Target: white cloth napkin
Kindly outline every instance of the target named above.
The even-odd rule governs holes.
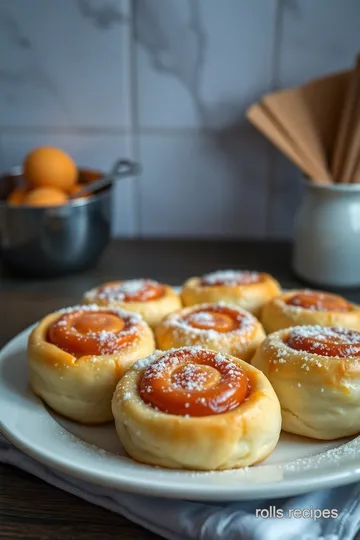
[[[59,488],[76,495],[90,502],[120,514],[134,522],[169,540],[319,540],[353,540],[360,527],[360,483],[325,491],[320,491],[295,497],[270,500],[247,501],[235,503],[201,503],[155,498],[128,493],[95,485],[68,477],[53,470],[22,453],[0,435],[0,461],[20,468]],[[255,512],[259,509],[272,509],[272,513],[282,510],[285,515],[289,509],[317,509],[338,510],[337,519],[324,517],[316,520],[309,518],[268,518],[256,517]]]

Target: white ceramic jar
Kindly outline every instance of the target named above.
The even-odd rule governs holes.
[[[326,287],[349,286],[355,286],[360,285],[360,185],[352,184],[320,185],[309,181],[305,181],[304,197],[295,219],[293,264],[293,268],[297,275],[310,283]]]

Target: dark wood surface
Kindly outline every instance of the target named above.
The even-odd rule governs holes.
[[[106,251],[97,267],[84,273],[51,280],[33,280],[14,278],[0,269],[0,346],[26,327],[54,309],[79,302],[84,291],[104,281],[124,278],[149,277],[171,284],[181,284],[187,277],[222,268],[254,269],[271,273],[287,288],[304,285],[292,275],[290,268],[291,248],[289,243],[261,242],[190,241],[137,241],[114,241]],[[118,515],[111,513],[46,484],[40,480],[11,467],[0,465],[0,538],[12,539],[55,540],[104,540],[118,538],[133,540],[154,540],[160,538]],[[344,291],[344,295],[354,301],[360,302],[360,289]]]

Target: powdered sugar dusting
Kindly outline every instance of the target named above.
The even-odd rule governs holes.
[[[133,325],[144,321],[139,314],[127,311],[123,309],[114,307],[109,308],[95,304],[83,304],[81,305],[76,305],[63,308],[59,309],[56,313],[63,314],[77,312],[106,312],[113,313],[117,315],[123,319],[127,318]]]
[[[147,357],[146,358],[137,360],[133,365],[132,368],[139,371],[146,369],[150,364],[164,355],[164,351],[157,350]]]
[[[296,290],[289,293],[285,293],[274,298],[272,302],[280,308],[284,314],[291,318],[293,316],[300,315],[305,311],[329,311],[329,307],[326,306],[326,302],[329,300],[329,296],[336,299],[337,295],[330,295],[330,293],[324,293],[307,289]],[[354,309],[351,303],[339,296],[340,305],[337,307],[340,312],[345,313]],[[318,297],[315,303],[307,303],[306,307],[302,305],[301,296],[306,300],[307,295],[313,296],[315,292]],[[336,304],[332,305],[330,303],[330,311],[337,311]]]
[[[301,371],[298,375],[294,382],[299,387],[303,384],[312,384],[311,379],[311,375],[317,368],[322,371],[327,371],[332,369],[331,364],[328,359],[329,357],[337,359],[334,355],[327,355],[325,350],[320,354],[311,350],[293,349],[287,342],[288,336],[293,332],[298,332],[306,336],[313,335],[317,337],[321,334],[323,340],[326,336],[334,336],[339,337],[338,330],[342,331],[342,329],[334,329],[316,325],[314,326],[299,326],[293,327],[273,333],[267,337],[262,346],[267,352],[269,360],[269,367],[274,373],[281,372],[282,366],[289,362],[290,367],[293,362],[298,363],[300,359],[299,367]],[[317,389],[320,394],[325,392],[324,386]],[[348,386],[347,380],[342,380],[342,386]],[[351,336],[350,341],[354,340],[354,336]],[[316,345],[322,345],[320,340]],[[350,344],[344,347],[351,347]],[[324,342],[324,348],[327,343]],[[340,354],[338,357],[343,358]],[[309,376],[309,381],[306,380]]]
[[[352,310],[352,306],[344,299],[340,296],[329,293],[327,293],[305,289],[305,290],[296,291],[292,294],[286,296],[285,304],[291,306],[311,311],[335,311],[344,312]]]
[[[212,323],[213,321],[213,317],[211,314],[211,313],[204,311],[200,311],[198,312],[197,312],[192,315],[192,319],[193,321],[201,324],[206,323]]]
[[[311,337],[315,338],[319,341],[325,342],[329,340],[333,341],[335,343],[358,344],[360,340],[360,333],[355,331],[341,328],[323,327],[319,325],[305,325],[296,327],[291,330],[291,334],[296,335],[300,337],[311,338]]]
[[[71,338],[72,342],[76,342],[82,344],[80,348],[84,348],[84,354],[86,354],[86,344],[96,342],[99,347],[99,354],[104,355],[111,354],[122,348],[122,341],[119,342],[119,337],[131,336],[135,338],[140,334],[145,324],[141,317],[135,313],[131,313],[121,309],[106,308],[95,305],[81,305],[64,308],[58,311],[61,316],[58,321],[53,323],[53,328],[59,327],[64,340],[64,350],[67,350],[66,347],[67,338]],[[75,327],[71,325],[67,328],[68,321],[64,315],[74,313],[84,314],[93,312],[114,314],[124,321],[125,325],[123,329],[118,332],[103,330],[96,332],[90,329],[84,333],[78,332]],[[69,351],[71,354],[71,346]]]
[[[119,301],[125,301],[127,297],[135,296],[139,294],[148,286],[158,287],[159,283],[153,280],[135,279],[107,285],[102,287],[93,289],[85,293],[85,299],[92,301],[98,299],[110,302]]]
[[[210,273],[204,275],[201,280],[203,285],[211,285],[221,284],[231,286],[235,286],[241,284],[248,284],[253,283],[259,281],[260,277],[260,273],[253,271],[227,270],[219,270],[214,272]]]
[[[301,350],[305,339],[306,340],[308,352],[319,352],[324,356],[347,356],[345,357],[359,356],[360,352],[360,333],[355,331],[341,328],[323,327],[316,325],[314,326],[298,326],[291,330],[288,337],[288,344],[292,347]],[[336,347],[336,352],[332,352],[332,347]]]
[[[77,311],[97,311],[105,309],[100,307],[96,304],[84,304],[82,305],[77,305],[65,307],[58,310],[57,309],[57,313],[71,313]]]
[[[325,295],[319,295],[316,302],[315,301],[313,305],[306,306],[308,307],[305,308],[311,311],[326,311],[327,309],[325,308],[323,303],[325,298]],[[296,297],[291,299],[291,303],[288,304],[290,305],[303,308],[302,301],[302,299],[301,298]]]
[[[324,452],[314,456],[309,457],[299,458],[291,462],[286,464],[282,467],[285,472],[299,472],[320,468],[323,466],[330,466],[339,464],[345,458],[353,460],[357,460],[359,455],[359,438],[356,438],[350,442]]]
[[[177,373],[173,377],[173,387],[176,389],[180,389],[192,391],[196,390],[200,390],[207,381],[207,377],[205,371],[201,371],[197,370],[195,364],[189,363],[183,367],[182,371]],[[187,396],[190,397],[190,394]]]
[[[215,303],[202,304],[176,312],[168,316],[162,323],[164,327],[172,328],[175,338],[184,338],[184,336],[195,339],[199,343],[204,346],[208,346],[212,341],[221,339],[224,334],[213,329],[206,329],[195,327],[188,323],[187,318],[191,317],[191,320],[197,320],[198,322],[206,324],[212,321],[212,311],[221,313],[225,309],[229,309],[235,316],[235,328],[225,333],[225,335],[235,335],[239,343],[246,343],[248,338],[249,333],[253,330],[254,326],[259,324],[253,315],[244,310],[239,307],[227,304],[223,302]]]
[[[201,352],[213,356],[213,367],[222,371],[228,377],[230,381],[237,382],[239,377],[245,376],[241,368],[236,364],[221,353],[213,353],[205,350],[199,347],[185,347],[178,349],[174,349],[165,353],[160,357],[155,360],[150,360],[143,376],[144,386],[147,379],[163,379],[169,373],[174,373],[172,380],[172,385],[161,389],[165,392],[173,391],[173,389],[181,389],[186,392],[201,392],[207,379],[206,373],[202,373],[196,361],[196,356]],[[183,367],[177,374],[176,372],[177,367]],[[199,402],[203,404],[204,400]]]
[[[105,331],[104,330],[99,333],[89,332],[83,336],[79,336],[79,339],[92,339],[98,342],[100,347],[100,353],[105,355],[110,354],[116,349],[117,343],[117,335],[111,332]]]

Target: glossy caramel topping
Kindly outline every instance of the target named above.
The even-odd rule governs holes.
[[[97,298],[110,301],[135,302],[146,302],[159,299],[165,294],[164,286],[152,280],[130,280],[126,281],[109,282],[105,284],[98,289],[96,295]]]
[[[203,307],[190,313],[184,317],[185,323],[193,328],[207,331],[212,330],[222,333],[233,331],[244,327],[249,324],[248,317],[244,314],[238,311],[222,305],[215,306],[215,305],[208,308]]]
[[[150,364],[146,369],[139,384],[139,391],[143,401],[163,412],[176,415],[199,417],[224,413],[232,410],[242,404],[249,392],[249,385],[247,376],[238,364],[228,359],[222,354],[194,347],[187,347],[166,353],[159,359]]]
[[[330,357],[355,357],[360,356],[360,333],[355,331],[339,328],[334,328],[315,326],[300,326],[291,330],[285,342],[293,349]]]
[[[221,377],[219,371],[212,367],[207,365],[192,363],[188,363],[186,369],[183,365],[173,371],[171,375],[171,382],[176,386],[185,390],[189,389],[189,384],[194,387],[198,386],[205,390],[219,383]]]
[[[328,293],[324,293],[313,291],[304,291],[296,294],[287,299],[286,303],[289,305],[296,306],[315,311],[331,311],[344,312],[349,311],[353,308],[345,299],[340,296]]]
[[[98,333],[104,331],[115,333],[119,332],[124,329],[125,324],[123,320],[117,316],[113,314],[104,312],[91,312],[87,313],[83,313],[76,317],[73,323],[74,328],[79,334],[85,335],[90,332]]]
[[[62,314],[54,323],[49,326],[47,333],[47,340],[61,349],[75,356],[112,354],[134,340],[137,334],[136,329],[136,325],[137,317],[132,315],[122,317],[116,312],[76,310]]]
[[[257,272],[249,271],[220,270],[219,271],[207,274],[202,277],[200,282],[202,286],[220,286],[225,285],[229,286],[246,285],[260,282],[265,280],[264,275]]]

